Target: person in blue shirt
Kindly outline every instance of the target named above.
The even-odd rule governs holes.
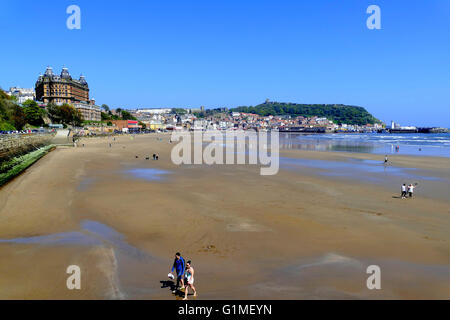
[[[171,271],[173,273],[174,270],[176,270],[177,276],[177,280],[175,290],[173,290],[173,293],[176,293],[177,290],[180,286],[180,282],[181,284],[181,288],[184,288],[184,283],[185,265],[185,261],[184,259],[178,251],[175,255],[175,257]]]

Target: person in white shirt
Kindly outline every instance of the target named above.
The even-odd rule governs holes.
[[[413,196],[415,186],[412,184],[411,183],[408,187],[408,190],[409,198],[412,198]]]
[[[407,188],[406,184],[403,184],[401,187],[401,198],[404,199],[406,198],[407,192]]]

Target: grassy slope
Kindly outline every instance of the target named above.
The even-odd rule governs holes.
[[[20,157],[15,158],[11,160],[6,163],[2,163],[0,167],[2,173],[0,173],[0,186],[4,185],[7,182],[22,172],[54,148],[53,144],[36,150],[26,154]]]

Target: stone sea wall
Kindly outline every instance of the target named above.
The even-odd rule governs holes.
[[[20,156],[44,146],[49,145],[54,137],[54,134],[46,133],[40,134],[28,134],[6,135],[0,135],[0,161],[4,161],[10,159],[14,157]]]

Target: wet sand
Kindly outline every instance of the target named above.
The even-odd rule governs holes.
[[[391,167],[401,171],[374,172],[354,171],[359,166],[355,159],[374,161],[363,164],[373,166],[384,159],[378,155],[288,150],[281,151],[282,158],[348,163],[349,174],[337,176],[329,173],[337,170],[332,165],[327,169],[303,164],[286,167],[282,161],[279,173],[274,176],[260,176],[258,165],[175,166],[170,160],[170,134],[129,137],[84,139],[85,148],[61,147],[49,154],[0,190],[0,299],[176,299],[164,283],[176,250],[192,261],[196,271],[196,285],[201,299],[450,299],[450,206],[447,181],[450,177],[450,162],[447,158],[391,156]],[[82,272],[82,290],[66,289],[66,267],[73,264],[80,265]],[[382,290],[368,290],[366,268],[373,264],[380,265],[382,274]],[[414,199],[398,199],[399,185],[404,182],[420,182]],[[159,161],[144,159],[156,152],[160,157]],[[404,168],[415,168],[413,174]]]

